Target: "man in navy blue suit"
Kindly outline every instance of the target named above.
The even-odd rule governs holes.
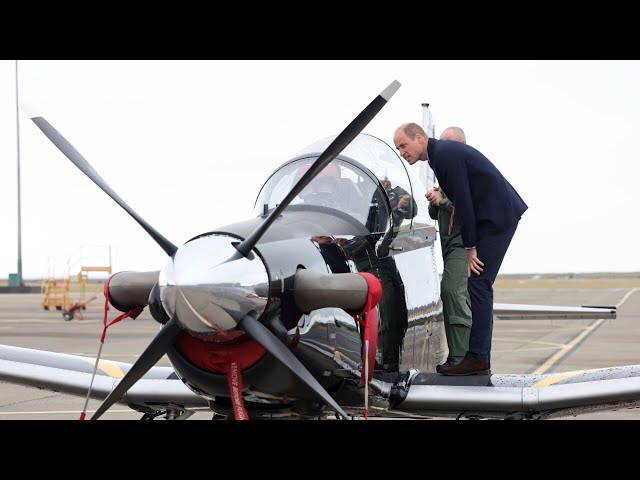
[[[521,217],[528,207],[517,192],[493,164],[479,150],[460,142],[439,140],[429,137],[417,123],[405,123],[396,130],[393,138],[395,147],[403,158],[411,165],[427,159],[439,183],[455,207],[452,214],[460,222],[463,245],[467,251],[469,268],[468,289],[471,301],[472,323],[468,351],[462,361],[455,365],[438,365],[438,372],[445,375],[459,375],[490,374],[491,345],[493,324],[493,284]]]

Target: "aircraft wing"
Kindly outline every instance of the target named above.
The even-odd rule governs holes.
[[[507,419],[533,419],[560,418],[598,411],[637,407],[640,403],[640,365],[614,367],[547,374],[505,374],[462,376],[445,376],[434,373],[406,373],[407,378],[391,391],[392,407],[388,413],[394,413],[398,416],[425,416],[479,419],[484,418]]]
[[[74,395],[86,397],[90,385],[95,363],[94,358],[45,351],[4,345],[0,345],[0,381]],[[207,406],[207,401],[187,388],[170,367],[153,367],[132,387],[122,399],[123,403],[139,406],[150,405],[174,404],[189,408]],[[101,400],[107,397],[120,380],[131,368],[132,364],[100,360],[91,390],[91,398]]]
[[[493,315],[496,320],[509,320],[552,319],[558,320],[575,319],[609,319],[616,318],[616,306],[587,306],[579,307],[557,306],[517,304],[498,303],[494,303]]]

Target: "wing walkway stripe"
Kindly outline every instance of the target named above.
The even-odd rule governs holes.
[[[117,363],[107,360],[100,360],[98,363],[98,368],[109,376],[117,378],[124,378],[124,373]],[[83,360],[91,364],[91,365],[95,365],[95,358],[83,357],[79,357]]]

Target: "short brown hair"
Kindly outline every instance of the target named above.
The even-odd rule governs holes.
[[[415,135],[420,134],[426,138],[428,138],[428,136],[422,127],[416,123],[408,123],[404,125],[403,131],[411,140],[415,140]]]

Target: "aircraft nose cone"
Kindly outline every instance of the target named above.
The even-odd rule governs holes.
[[[238,242],[237,238],[222,234],[212,234],[196,238],[180,247],[174,256],[167,261],[159,276],[160,297],[164,308],[170,316],[176,316],[179,323],[188,330],[202,334],[215,334],[234,329],[239,321],[252,311],[262,311],[268,299],[268,275],[261,258],[253,254],[253,260],[242,257],[232,261],[226,262],[237,251],[231,242]]]

